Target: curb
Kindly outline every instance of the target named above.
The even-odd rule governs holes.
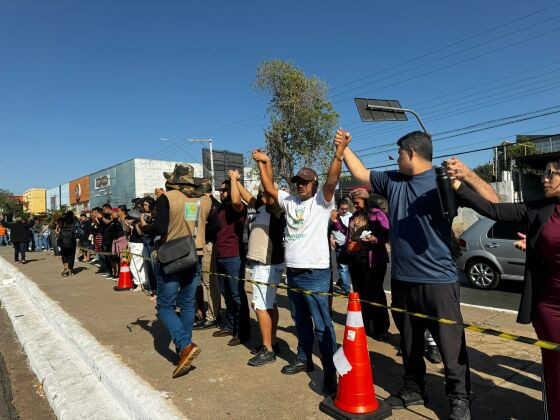
[[[30,314],[35,309],[43,320],[52,328],[54,337],[40,336],[33,340],[34,331],[27,330],[14,311],[17,307],[8,299],[2,299],[20,341],[24,347],[33,370],[43,384],[50,403],[59,418],[69,418],[84,417],[83,407],[78,400],[76,407],[62,407],[58,400],[60,396],[47,386],[48,373],[41,366],[49,363],[41,354],[42,342],[60,341],[67,350],[63,349],[62,354],[69,352],[74,353],[87,367],[89,379],[105,390],[110,401],[103,401],[103,405],[108,406],[116,405],[126,417],[137,419],[175,419],[186,418],[173,406],[163,398],[161,394],[139,378],[131,369],[126,366],[111,352],[104,347],[73,318],[65,312],[30,280],[0,256],[0,298],[18,291],[25,298]],[[103,410],[100,406],[96,418],[103,418]],[[112,412],[111,418],[123,417],[116,412]],[[66,356],[65,364],[72,359]]]

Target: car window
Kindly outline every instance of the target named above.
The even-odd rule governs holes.
[[[487,237],[496,239],[515,240],[519,239],[517,232],[525,233],[525,229],[524,225],[516,223],[496,222],[489,230],[487,233]]]

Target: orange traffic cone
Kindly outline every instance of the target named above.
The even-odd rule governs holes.
[[[115,291],[123,291],[132,289],[132,282],[129,264],[126,261],[122,260],[121,263],[118,283],[114,288]]]
[[[358,293],[352,292],[349,297],[346,326],[344,335],[343,346],[336,352],[334,357],[335,365],[340,374],[336,398],[333,404],[332,397],[327,397],[320,405],[320,410],[337,419],[382,419],[391,416],[391,407],[384,402],[376,399],[375,394],[366,336]]]

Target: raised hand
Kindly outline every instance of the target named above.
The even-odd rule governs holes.
[[[349,132],[344,130],[340,127],[336,132],[335,134],[334,143],[337,149],[337,153],[340,157],[350,142],[351,140],[351,136]]]
[[[238,171],[239,170],[228,170],[228,176],[231,181],[234,182],[240,179],[240,175]]]
[[[447,172],[451,179],[455,179],[462,180],[469,176],[471,174],[472,170],[461,161],[456,158],[457,157],[452,157],[446,161]]]
[[[252,158],[257,162],[261,162],[266,163],[270,158],[263,152],[259,149],[255,149],[257,150],[253,150],[252,154]]]

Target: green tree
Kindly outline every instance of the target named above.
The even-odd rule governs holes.
[[[23,213],[23,205],[9,190],[0,189],[0,212],[6,214],[14,215],[17,216],[21,216]]]
[[[491,163],[486,163],[484,164],[478,165],[477,167],[473,168],[473,170],[480,178],[489,183],[495,181],[494,171],[493,164]]]
[[[498,161],[499,171],[505,170],[509,171],[512,167],[511,165],[511,161],[519,157],[533,155],[541,153],[534,143],[526,141],[516,143],[504,142],[497,148]]]
[[[325,173],[332,157],[333,149],[331,142],[334,130],[338,123],[338,115],[334,110],[327,98],[327,85],[317,77],[307,77],[301,69],[288,62],[280,60],[262,61],[258,66],[255,87],[259,90],[271,96],[267,109],[270,119],[270,125],[265,131],[266,144],[267,150],[275,170],[275,175],[288,183],[294,174],[296,168],[303,166],[313,167],[318,173]]]

